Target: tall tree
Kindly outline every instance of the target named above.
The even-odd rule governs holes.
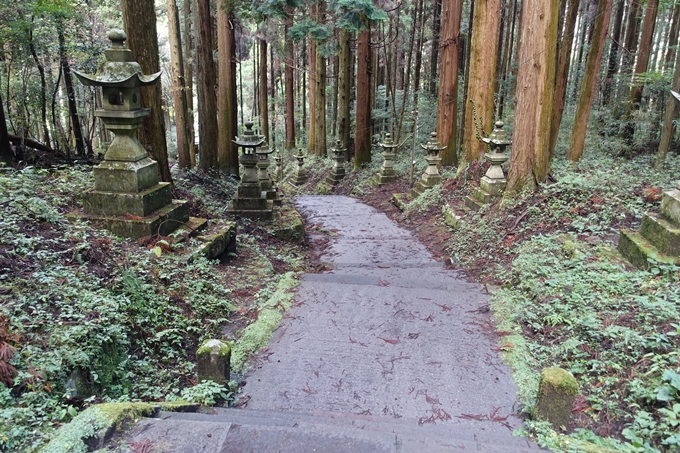
[[[261,128],[261,134],[265,136],[269,143],[271,143],[271,139],[269,131],[268,84],[267,73],[268,69],[267,52],[267,42],[263,39],[258,39],[259,47],[259,89],[258,94],[260,126]]]
[[[679,111],[678,100],[673,96],[669,96],[666,105],[666,110],[664,118],[660,141],[657,154],[656,164],[656,168],[660,169],[663,165],[670,147],[676,129],[675,124]],[[672,82],[672,88],[676,93],[680,91],[680,52],[676,52],[676,57],[673,81]]]
[[[640,39],[635,67],[633,85],[630,90],[630,94],[626,112],[626,122],[622,130],[622,138],[629,141],[633,138],[635,126],[631,119],[633,112],[639,109],[642,96],[643,84],[637,76],[647,71],[652,44],[658,8],[659,0],[649,0],[646,7]]]
[[[191,152],[193,151],[193,139],[190,135],[188,112],[185,89],[186,83],[184,75],[183,58],[183,52],[180,31],[179,11],[175,0],[166,0],[168,19],[168,31],[171,57],[172,79],[172,84],[174,107],[179,166],[182,168],[192,168]]]
[[[359,32],[357,43],[356,109],[355,153],[354,167],[358,168],[371,161],[371,111],[370,98],[371,68],[370,27]]]
[[[678,45],[678,38],[680,30],[680,1],[676,1],[673,9],[672,24],[671,28],[669,32],[668,46],[666,52],[664,60],[665,66],[669,66],[673,61]]]
[[[223,174],[239,175],[238,152],[237,148],[233,141],[234,137],[238,134],[237,118],[238,110],[236,91],[236,45],[233,6],[231,2],[221,0],[217,12],[217,32],[219,59],[218,84],[219,82],[217,113],[218,138],[217,145],[217,163]]]
[[[522,6],[523,10],[520,26],[521,40],[516,97],[516,112],[523,112],[516,116],[513,144],[506,196],[513,196],[523,190],[533,190],[536,185],[545,181],[549,172],[550,164],[549,142],[550,136],[550,125],[554,100],[554,85],[556,65],[556,48],[551,44],[557,41],[557,31],[559,6],[558,2],[546,2],[542,0],[525,0]]]
[[[563,30],[562,37],[559,41],[559,53],[555,84],[555,96],[553,113],[552,113],[549,148],[549,152],[551,156],[554,154],[566,100],[566,93],[573,41],[575,34],[579,0],[568,0],[567,7],[566,18]]]
[[[437,123],[437,136],[442,144],[447,146],[442,152],[442,165],[447,166],[457,165],[457,141],[456,128],[457,122],[459,46],[460,25],[462,13],[462,0],[442,0],[443,11],[442,18],[442,34],[441,65],[439,84]]]
[[[86,147],[82,132],[79,115],[77,109],[75,93],[73,86],[70,66],[67,54],[65,38],[62,21],[58,25],[58,38],[61,72],[64,79],[64,84],[66,89],[69,114],[76,145],[76,151],[79,156],[86,156]]]
[[[440,39],[441,27],[441,13],[443,0],[433,0],[433,13],[432,36],[432,43],[430,53],[430,76],[428,90],[430,95],[434,97],[437,91],[436,78],[437,76],[440,47],[441,37]]]
[[[308,44],[307,48],[308,54],[308,66],[309,70],[308,75],[308,109],[309,115],[308,132],[308,138],[307,151],[311,154],[315,154],[316,136],[317,131],[315,110],[316,100],[315,98],[317,90],[316,79],[316,68],[317,48],[316,41],[310,36],[308,40]]]
[[[190,141],[190,147],[191,165],[193,168],[196,164],[195,146],[194,115],[193,95],[194,91],[193,84],[193,54],[192,11],[192,0],[184,0],[184,8],[183,12],[184,18],[184,36],[185,40],[184,45],[184,57],[183,61],[185,78],[186,78],[185,87],[185,98],[188,111],[188,125]]]
[[[614,77],[618,69],[619,53],[619,43],[621,36],[622,22],[625,4],[622,2],[618,2],[616,8],[616,13],[612,33],[612,41],[610,49],[609,58],[603,92],[603,104],[608,105],[611,99],[612,90],[614,82]]]
[[[212,24],[209,0],[197,0],[197,47],[196,51],[197,59],[197,88],[199,112],[199,149],[200,153],[199,167],[205,172],[214,172],[218,167],[218,135],[214,132],[219,131],[217,120],[217,104],[215,90],[216,81],[215,68],[213,57]]]
[[[475,131],[473,109],[473,101],[476,106],[477,116],[485,128],[492,125],[494,112],[493,83],[496,72],[496,55],[498,42],[497,37],[500,13],[500,0],[476,0],[474,9],[467,92],[466,98],[462,158],[461,165],[482,159],[485,149],[485,145],[475,137]]]
[[[598,73],[604,49],[604,45],[607,34],[611,13],[612,0],[599,0],[590,49],[587,58],[585,72],[581,84],[581,89],[577,106],[568,157],[571,161],[576,162],[580,160],[584,150],[587,124],[595,92]]]
[[[9,165],[13,165],[16,163],[16,159],[10,145],[9,138],[4,110],[4,107],[2,101],[2,97],[0,94],[0,161],[8,164]]]
[[[286,13],[285,36],[285,51],[286,55],[285,64],[285,82],[286,104],[286,114],[285,123],[286,131],[285,150],[291,150],[295,148],[295,125],[294,92],[294,49],[293,42],[289,34],[290,29],[293,25],[293,13],[289,9]]]
[[[350,85],[353,72],[354,63],[352,57],[353,55],[350,46],[350,42],[352,34],[349,30],[340,29],[339,34],[339,54],[338,91],[338,137],[341,141],[343,147],[347,148],[350,143]]]
[[[143,72],[148,75],[160,71],[160,64],[154,0],[122,0],[122,11],[129,47],[132,52],[133,59],[139,63]],[[141,91],[142,105],[151,109],[151,113],[145,119],[139,133],[139,140],[145,148],[158,163],[160,180],[168,182],[172,181],[169,167],[162,104],[162,85],[158,83],[151,86],[143,87]]]

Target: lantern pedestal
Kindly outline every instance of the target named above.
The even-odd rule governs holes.
[[[266,199],[260,181],[257,168],[259,159],[254,150],[264,142],[264,138],[254,134],[252,122],[247,122],[245,132],[235,143],[242,148],[242,152],[239,158],[239,162],[244,168],[243,174],[236,193],[230,202],[227,209],[227,213],[231,215],[255,219],[271,219],[273,207],[272,202]]]
[[[432,132],[430,135],[430,139],[426,144],[421,146],[426,152],[424,157],[428,164],[419,182],[411,191],[411,196],[415,198],[422,194],[427,190],[430,189],[441,182],[441,176],[438,170],[438,166],[442,159],[439,156],[439,152],[447,147],[441,147],[438,141],[436,132]]]
[[[503,121],[497,121],[491,135],[487,138],[482,138],[482,141],[488,145],[492,150],[485,155],[486,160],[491,164],[485,175],[481,178],[479,187],[475,189],[472,196],[465,196],[465,204],[470,210],[479,211],[484,204],[488,204],[503,196],[507,183],[502,166],[510,157],[504,152],[506,147],[512,143],[503,129],[504,125]]]
[[[299,149],[296,155],[297,162],[297,166],[294,173],[292,177],[288,182],[294,186],[300,186],[306,183],[308,179],[306,170],[303,168],[304,160],[304,156],[302,153],[302,149]]]
[[[342,148],[342,144],[340,140],[336,140],[335,147],[330,149],[329,152],[331,158],[334,162],[333,166],[330,173],[326,176],[325,182],[330,185],[335,185],[341,180],[345,177],[346,173],[344,163],[346,150]]]
[[[397,146],[392,142],[391,134],[387,133],[384,142],[380,144],[381,148],[383,149],[381,153],[384,159],[381,168],[374,181],[377,186],[381,186],[396,181],[397,176],[393,166],[393,163],[395,155],[394,150]]]
[[[84,213],[73,214],[109,230],[116,235],[134,238],[156,235],[167,235],[189,221],[188,205],[186,201],[173,200],[169,183],[159,182],[158,163],[151,159],[137,138],[136,133],[151,110],[141,107],[140,87],[157,83],[160,73],[149,76],[142,75],[140,65],[132,61],[131,51],[124,47],[125,33],[119,30],[113,30],[107,35],[112,42],[112,47],[106,51],[107,60],[100,74],[96,76],[74,72],[85,85],[102,87],[102,109],[95,111],[95,116],[101,118],[106,128],[114,134],[114,138],[104,157],[104,161],[94,169],[95,188],[83,193]]]

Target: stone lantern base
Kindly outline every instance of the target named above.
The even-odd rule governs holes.
[[[507,185],[507,181],[505,178],[495,179],[483,176],[480,182],[480,187],[475,189],[472,196],[465,196],[465,205],[472,210],[479,211],[484,204],[488,204],[501,197]]]
[[[334,185],[343,179],[346,175],[344,166],[334,166],[330,172],[325,179],[326,184]]]
[[[430,189],[441,182],[441,176],[438,170],[437,166],[442,160],[436,155],[426,155],[425,158],[428,163],[428,166],[423,174],[421,179],[411,191],[411,196],[415,198],[422,194],[427,190]]]
[[[618,249],[625,258],[636,267],[643,269],[647,269],[651,266],[648,257],[659,263],[680,265],[680,181],[675,188],[662,194],[660,214],[644,213],[639,232],[626,229],[622,229],[618,245]]]
[[[273,204],[271,200],[267,200],[264,196],[259,183],[242,183],[238,187],[237,192],[230,202],[227,209],[227,213],[231,215],[255,219],[262,219],[267,220],[271,219],[273,210]]]

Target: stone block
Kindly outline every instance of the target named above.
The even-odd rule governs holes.
[[[142,217],[149,215],[160,208],[169,204],[172,200],[172,195],[170,189],[170,184],[164,182],[158,184],[153,187],[138,193],[127,193],[105,192],[97,190],[90,190],[83,193],[84,210],[86,214],[95,215],[118,216],[130,215]]]
[[[136,239],[143,237],[159,234],[166,237],[180,225],[186,223],[189,219],[189,211],[188,202],[183,200],[172,200],[172,203],[166,205],[149,215],[137,218],[131,218],[124,216],[109,216],[84,213],[71,213],[68,217],[75,218],[81,218],[99,227],[111,231],[114,235]]]
[[[471,210],[477,212],[475,211],[479,211],[483,206],[483,203],[470,196],[466,196],[464,199],[465,206]]]
[[[275,219],[270,225],[266,227],[266,231],[273,236],[283,241],[304,244],[306,240],[304,225],[302,218],[296,210],[290,206],[286,206],[276,212]]]
[[[670,222],[664,218],[653,213],[644,214],[639,232],[646,239],[655,246],[658,250],[667,255],[674,256],[680,256],[680,227]]]
[[[479,202],[480,203],[484,204],[488,204],[492,202],[497,197],[491,194],[480,188],[476,188],[473,193],[473,198]]]
[[[206,258],[210,260],[216,259],[225,252],[235,251],[237,224],[234,222],[229,222],[220,227],[216,231],[211,234],[197,236],[198,240],[204,243],[200,250]]]
[[[211,380],[220,384],[227,384],[230,379],[230,369],[231,347],[229,343],[214,339],[203,341],[196,353],[197,367],[198,376],[196,381],[200,382],[206,380]]]
[[[443,215],[445,224],[454,229],[456,229],[460,227],[462,223],[462,219],[457,215],[455,211],[451,206],[447,204],[444,208]]]
[[[496,197],[502,196],[505,189],[507,185],[507,181],[504,179],[493,179],[486,176],[482,176],[480,183],[480,189]]]
[[[647,259],[650,258],[657,262],[668,264],[680,264],[680,258],[667,256],[654,247],[654,245],[647,240],[639,233],[626,229],[622,229],[617,247],[620,253],[634,266],[640,269],[648,269],[652,266]]]
[[[533,415],[534,419],[540,419],[548,422],[555,428],[564,427],[568,427],[572,407],[575,399],[579,392],[578,384],[575,378],[567,371],[556,367],[543,369],[541,374],[536,404],[534,408]]]
[[[680,224],[680,190],[676,188],[669,191],[663,193],[661,203],[661,215],[666,219],[677,224]]]
[[[412,201],[410,194],[406,193],[394,193],[392,196],[392,202],[399,210],[403,212],[408,204]]]
[[[105,192],[138,193],[154,186],[159,182],[158,173],[158,163],[147,157],[141,160],[135,162],[115,161],[104,161],[93,170],[95,182],[95,190]]]

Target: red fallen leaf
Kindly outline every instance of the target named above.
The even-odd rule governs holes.
[[[444,311],[451,311],[452,309],[452,308],[445,304],[435,304],[438,305]]]
[[[377,337],[380,339],[388,343],[395,345],[399,343],[399,340],[397,339],[386,339],[381,337]]]
[[[514,348],[514,345],[510,343],[507,343],[493,349],[496,351],[506,351]]]
[[[429,404],[436,404],[441,405],[441,403],[438,399],[430,397],[427,393],[427,390],[425,393],[426,398],[426,402]]]
[[[428,317],[424,319],[424,321],[428,321],[430,322],[434,321],[434,317],[431,315],[428,316]]]
[[[124,218],[125,217],[128,220],[140,220],[143,218],[140,216],[129,214],[125,214]]]

